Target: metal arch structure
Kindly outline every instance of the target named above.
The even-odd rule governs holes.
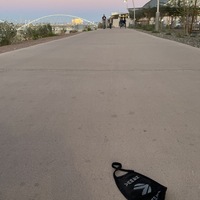
[[[77,18],[82,19],[84,21],[88,22],[88,23],[93,25],[96,26],[96,24],[95,23],[83,18],[77,16],[65,14],[54,14],[52,15],[47,15],[36,19],[29,22],[30,23],[25,24],[17,29],[18,30],[23,30],[23,28],[27,27],[25,26],[29,26],[29,25],[42,19],[53,17],[64,17]]]

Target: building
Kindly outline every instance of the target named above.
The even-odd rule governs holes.
[[[142,8],[147,8],[145,9],[157,7],[157,0],[151,0],[145,4]],[[165,5],[168,1],[169,0],[160,0],[159,5],[160,3],[160,7],[161,6]]]
[[[129,13],[123,13],[113,12],[110,17],[111,19],[112,17],[113,23],[113,27],[119,27],[119,22],[121,18],[126,18],[126,26],[128,26],[131,22],[132,24],[132,21],[129,16]]]
[[[74,18],[76,19],[72,19],[72,25],[79,25],[83,24],[83,20],[79,18]]]

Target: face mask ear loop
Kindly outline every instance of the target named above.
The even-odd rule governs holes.
[[[117,170],[120,170],[122,168],[122,164],[118,162],[113,162],[112,165],[113,168]]]
[[[119,171],[128,172],[135,172],[132,170],[122,169],[122,164],[118,162],[114,162],[113,161],[112,166],[115,170],[113,174],[113,176],[117,178],[116,174],[115,174],[119,169]]]
[[[122,169],[122,164],[118,162],[114,162],[113,161],[112,166],[115,170],[113,173],[114,178],[117,178],[116,173],[117,171]]]

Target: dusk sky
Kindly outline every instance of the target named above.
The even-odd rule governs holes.
[[[127,5],[121,0],[31,0],[33,1],[27,0],[0,0],[0,9],[1,7],[0,16],[0,20],[15,20],[19,21],[28,20],[32,20],[46,15],[55,14],[66,14],[78,16],[84,18],[88,20],[97,22],[101,20],[101,16],[104,14],[108,16],[113,12],[122,12],[127,11]],[[135,7],[141,7],[150,0],[135,0]],[[132,0],[128,0],[128,7],[133,7]]]

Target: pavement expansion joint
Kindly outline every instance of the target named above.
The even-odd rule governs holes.
[[[200,69],[194,68],[183,69],[179,68],[169,69],[68,69],[60,68],[52,69],[54,68],[48,69],[43,68],[35,69],[37,68],[25,69],[8,69],[2,68],[1,70],[0,68],[0,72],[17,71],[56,71],[54,72],[60,71],[64,71],[81,72],[158,72],[175,71],[200,71]]]

